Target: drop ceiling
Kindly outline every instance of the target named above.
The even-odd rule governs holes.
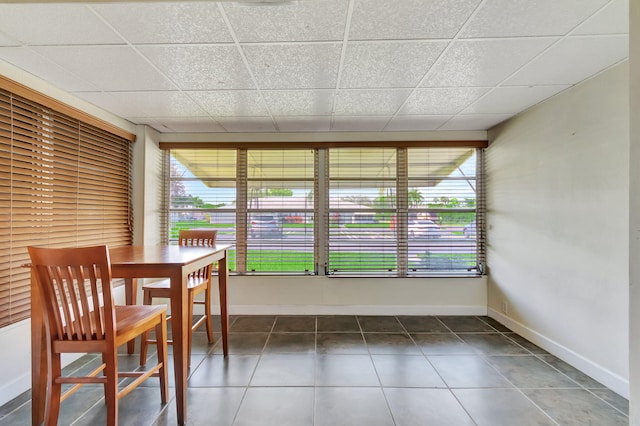
[[[317,0],[246,2],[109,2],[13,4],[0,1],[0,59],[75,96],[137,124],[146,124],[163,133],[204,132],[401,132],[486,129],[628,58],[628,0]]]

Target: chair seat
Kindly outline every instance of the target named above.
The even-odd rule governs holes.
[[[151,329],[160,319],[162,313],[167,311],[167,305],[129,305],[125,306],[115,306],[116,320],[116,344],[125,343],[140,334],[139,329]]]

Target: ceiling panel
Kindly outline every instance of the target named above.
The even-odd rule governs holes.
[[[287,116],[280,116],[278,117],[274,117],[280,131],[285,132],[303,132],[307,131],[322,132],[326,132],[330,130],[331,122],[331,116],[307,116],[303,117]]]
[[[19,42],[7,36],[1,32],[0,33],[0,46],[19,46],[20,44]]]
[[[438,129],[439,130],[449,131],[468,130],[484,130],[492,127],[508,119],[513,114],[459,114],[453,117]]]
[[[261,92],[263,98],[271,115],[283,116],[287,115],[294,116],[321,115],[330,115],[332,110],[334,95],[334,90],[307,90],[285,91],[272,91],[270,90]]]
[[[225,132],[226,130],[220,125],[212,119],[208,117],[190,117],[186,118],[134,118],[134,122],[141,124],[146,124],[152,127],[161,133],[172,132],[202,132],[206,133],[217,132]]]
[[[201,43],[232,42],[233,40],[224,20],[215,3],[200,2],[162,3],[138,3],[98,4],[91,7],[101,16],[119,33],[131,43]]]
[[[352,43],[347,48],[340,84],[341,88],[403,87],[415,87],[432,65],[446,46],[445,42],[425,41],[427,42],[380,42]]]
[[[165,90],[174,90],[175,86],[130,47],[126,46],[35,46],[35,51],[77,76],[81,76],[100,90],[107,91]]]
[[[609,0],[515,0],[487,0],[482,5],[473,20],[462,32],[461,37],[483,37],[544,36],[564,35],[586,19],[609,1]]]
[[[616,36],[596,37],[589,36],[565,38],[556,44],[542,55],[537,58],[504,82],[508,85],[522,85],[575,84],[625,58],[628,54],[628,38],[625,34]]]
[[[260,88],[265,89],[296,89],[319,88],[335,88],[337,79],[341,48],[341,44],[333,43],[315,43],[311,44],[285,44],[247,45],[243,46],[250,67]]]
[[[629,21],[628,17],[629,5],[629,0],[614,0],[600,10],[588,19],[572,32],[572,35],[605,34],[629,34]]]
[[[340,132],[374,132],[383,131],[386,125],[392,117],[390,116],[382,116],[378,117],[372,116],[334,116],[332,123],[332,130]]]
[[[385,128],[388,131],[431,131],[436,130],[448,121],[452,116],[424,115],[415,115],[413,116],[396,116],[389,122]]]
[[[152,63],[182,90],[251,89],[255,86],[238,50],[235,45],[183,45],[181,46],[139,46],[138,50]]]
[[[87,2],[4,3],[0,0],[0,70],[8,69],[8,75],[27,73],[135,123],[146,123],[160,132],[382,132],[444,130],[484,130],[628,58],[629,0],[313,0],[254,2],[207,1]]]
[[[514,114],[540,102],[554,95],[568,87],[569,86],[556,85],[558,86],[530,86],[508,87],[499,87],[494,89],[462,111],[462,114],[470,114],[474,113],[481,114]]]
[[[375,40],[426,39],[451,38],[455,36],[459,30],[480,2],[480,0],[401,0],[358,0],[353,3],[353,15],[349,35],[351,40]]]
[[[441,59],[434,66],[422,85],[424,87],[455,86],[489,86],[496,85],[528,62],[554,42],[554,38],[511,38],[503,39],[465,40],[455,42],[443,55]]]
[[[205,111],[193,101],[185,94],[181,92],[173,91],[175,92],[114,92],[110,93],[96,92],[80,93],[79,95],[84,99],[97,105],[105,105],[110,110],[122,116],[133,117],[184,117],[201,116],[206,115]]]
[[[439,115],[456,114],[472,103],[489,90],[488,88],[478,88],[462,87],[460,88],[440,88],[418,89],[413,92],[399,113],[402,114],[432,114]]]
[[[336,97],[334,113],[337,115],[385,115],[389,116],[395,114],[404,103],[412,91],[409,89],[384,89],[382,90],[340,90]]]
[[[73,74],[63,67],[46,58],[29,47],[0,47],[0,57],[18,67],[40,76],[56,86],[66,91],[94,91],[98,89],[96,86],[84,80],[82,76]]]
[[[271,117],[222,117],[216,120],[224,127],[227,132],[275,132],[276,128]]]
[[[348,0],[324,0],[322,1],[297,1],[282,3],[262,3],[262,7],[257,3],[246,4],[229,2],[221,3],[226,13],[237,38],[241,42],[268,42],[291,41],[341,41],[344,37],[344,31],[347,15]]]
[[[256,91],[225,90],[223,91],[213,91],[187,92],[190,98],[200,105],[209,114],[213,116],[233,116],[237,117],[248,116],[263,116],[268,115],[268,111],[264,103],[260,94]]]
[[[86,6],[78,4],[2,4],[0,12],[0,29],[5,33],[24,44],[37,45],[92,44],[123,44],[124,40],[113,31]]]

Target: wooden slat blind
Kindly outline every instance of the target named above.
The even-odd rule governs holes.
[[[132,243],[130,170],[132,162],[132,148],[129,140],[0,88],[0,234],[0,327],[28,318],[30,306],[30,273],[21,266],[29,261],[26,247],[32,245],[56,247],[107,244],[114,247]]]

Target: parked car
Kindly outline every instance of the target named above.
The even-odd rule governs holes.
[[[414,220],[410,220],[408,226],[408,234],[411,238],[415,237],[438,238],[443,234],[440,228],[434,221],[425,219],[416,219]]]
[[[282,222],[278,216],[272,215],[254,215],[249,224],[249,232],[252,237],[267,237],[265,236],[280,237],[283,235],[283,231]]]
[[[465,238],[475,238],[476,236],[476,222],[475,218],[472,222],[463,229],[463,234]]]

